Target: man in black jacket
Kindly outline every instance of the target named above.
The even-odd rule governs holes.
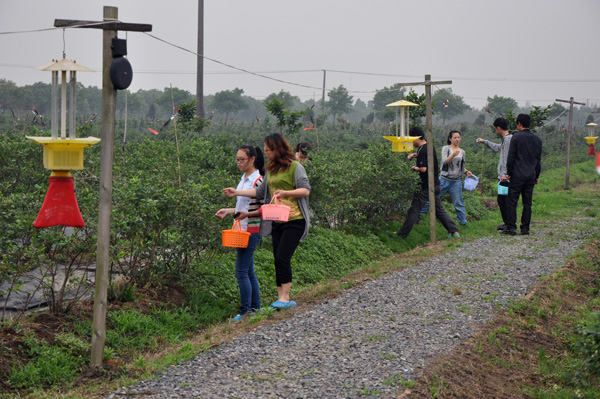
[[[429,199],[429,193],[427,165],[427,157],[428,145],[425,139],[423,130],[419,127],[412,127],[409,131],[409,136],[418,137],[413,143],[418,149],[417,153],[413,153],[409,154],[408,159],[416,158],[416,165],[412,166],[413,171],[419,172],[421,183],[421,190],[415,194],[403,225],[396,234],[405,239],[407,238],[414,225],[419,220],[420,212],[427,203]],[[440,185],[438,175],[438,165],[437,156],[435,151],[432,147],[434,162],[434,182],[436,218],[440,221],[449,234],[448,238],[460,237],[457,226],[446,212],[440,200]]]
[[[542,141],[539,137],[532,133],[530,129],[530,116],[525,114],[519,114],[516,120],[519,133],[515,134],[511,141],[507,159],[507,177],[510,181],[508,193],[508,200],[506,229],[502,231],[505,234],[516,235],[517,203],[521,195],[523,207],[520,228],[522,235],[529,235],[530,229],[532,199],[534,187],[539,181],[539,177],[541,169]]]

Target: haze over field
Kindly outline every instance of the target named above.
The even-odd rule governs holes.
[[[322,97],[323,70],[327,70],[326,86],[329,90],[343,84],[355,99],[372,100],[375,91],[398,82],[422,81],[424,74],[431,74],[434,80],[453,80],[452,90],[473,107],[484,107],[487,97],[497,95],[515,98],[521,104],[548,105],[558,98],[594,103],[600,102],[600,55],[596,45],[600,36],[600,2],[593,0],[576,0],[569,2],[554,0],[503,1],[451,0],[406,1],[376,0],[369,2],[333,0],[322,1],[240,0],[217,1],[205,0],[205,56],[236,67],[287,82],[280,82],[242,72],[211,61],[205,60],[204,95],[240,87],[246,95],[261,99],[274,92],[288,91],[304,100]],[[164,89],[170,85],[196,93],[196,56],[173,45],[195,52],[197,45],[197,2],[189,0],[154,1],[140,0],[87,1],[69,0],[28,0],[0,2],[0,77],[24,86],[39,81],[50,83],[50,75],[32,68],[62,57],[63,45],[67,57],[98,71],[94,73],[80,73],[78,79],[85,85],[101,86],[101,32],[93,29],[66,29],[53,29],[54,19],[101,20],[104,4],[119,7],[119,19],[125,22],[153,24],[152,35],[170,44],[144,34],[120,32],[119,37],[128,39],[128,56],[134,69],[134,79],[130,90]]]

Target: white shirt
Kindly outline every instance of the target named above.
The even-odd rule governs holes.
[[[249,176],[243,175],[237,187],[237,190],[246,190],[254,188],[254,183],[260,176],[260,172],[257,170]],[[247,212],[249,208],[251,197],[237,196],[236,205],[236,212],[241,211]],[[247,230],[248,220],[247,218],[240,221],[241,230],[245,231]]]

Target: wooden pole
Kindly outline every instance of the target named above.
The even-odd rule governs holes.
[[[105,324],[107,307],[108,272],[110,263],[109,253],[112,192],[112,178],[114,154],[114,141],[116,98],[116,92],[110,78],[110,69],[113,59],[111,46],[113,38],[117,37],[117,30],[103,30],[103,79],[102,102],[102,135],[100,168],[99,207],[97,249],[97,261],[94,297],[94,307],[92,333],[91,358],[91,365],[101,365],[103,360],[103,353],[106,337],[106,328]],[[104,6],[104,21],[118,19],[118,11],[117,7]]]
[[[566,167],[565,186],[565,190],[569,189],[570,165],[570,155],[571,141],[572,129],[573,109],[573,105],[576,104],[581,105],[585,105],[585,103],[575,102],[573,97],[570,97],[570,100],[564,100],[556,99],[557,102],[569,103],[569,122],[567,138],[567,154]]]
[[[433,144],[432,121],[431,87],[431,75],[425,75],[425,85],[426,107],[426,123],[427,159],[427,165],[429,194],[430,214],[430,240],[434,245],[437,241],[436,228],[435,190],[434,173],[434,149]]]
[[[198,118],[204,118],[203,93],[203,58],[204,48],[203,44],[204,18],[204,0],[198,0],[198,24],[197,63],[197,88],[196,92],[197,106],[197,111],[196,113]]]

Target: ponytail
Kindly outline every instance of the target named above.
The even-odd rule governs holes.
[[[238,149],[244,151],[248,157],[253,157],[255,158],[254,162],[254,166],[259,172],[261,176],[265,176],[264,165],[264,157],[262,152],[259,147],[254,147],[247,145],[243,145]]]

